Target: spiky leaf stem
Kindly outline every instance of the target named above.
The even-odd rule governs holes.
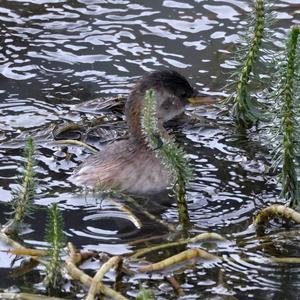
[[[35,174],[33,169],[34,165],[34,154],[35,148],[33,140],[31,137],[29,137],[26,144],[27,162],[22,178],[21,188],[13,191],[14,197],[12,201],[13,210],[13,218],[8,221],[1,230],[7,234],[17,234],[20,228],[23,223],[25,216],[29,214],[31,209],[33,200],[35,195],[35,191],[36,185],[34,176]]]
[[[258,58],[260,48],[264,32],[265,20],[265,15],[264,0],[256,0],[255,11],[256,20],[254,30],[254,36],[247,54],[245,63],[243,67],[238,81],[235,95],[233,99],[234,106],[233,109],[233,113],[235,120],[237,124],[243,127],[249,127],[254,123],[258,121],[258,115],[257,110],[250,95],[248,88],[251,73]]]
[[[50,261],[47,265],[47,274],[44,281],[50,291],[55,290],[60,287],[61,283],[62,275],[62,266],[61,253],[63,248],[65,244],[65,239],[63,231],[63,219],[61,214],[58,209],[57,204],[53,204],[49,211],[50,220],[47,226],[46,239],[50,243],[50,247],[49,251]]]
[[[35,148],[34,146],[33,139],[30,137],[27,142],[27,146],[26,148],[28,153],[27,158],[27,165],[24,174],[22,182],[22,188],[20,192],[20,194],[17,200],[17,204],[14,217],[16,223],[20,224],[22,223],[26,213],[26,208],[30,205],[31,205],[34,198],[35,192],[35,184],[33,167],[34,165],[34,152]]]
[[[296,208],[299,204],[298,184],[297,177],[295,159],[296,159],[295,146],[298,138],[296,134],[298,128],[295,113],[295,103],[296,99],[294,93],[296,81],[297,65],[297,51],[298,39],[300,31],[299,27],[293,27],[287,46],[287,61],[286,78],[283,89],[284,97],[283,118],[282,122],[283,138],[283,163],[282,170],[280,175],[282,184],[282,194],[289,202],[289,206],[292,208]]]
[[[158,120],[156,111],[157,107],[155,94],[154,90],[147,90],[145,98],[145,105],[141,121],[144,132],[145,140],[150,149],[156,152],[159,158],[165,166],[169,169],[171,177],[173,177],[176,184],[177,200],[180,224],[185,228],[189,225],[189,217],[187,205],[185,197],[186,194],[185,187],[187,183],[192,177],[192,170],[188,161],[185,157],[185,152],[173,142],[171,138],[167,138],[161,131],[158,125]]]

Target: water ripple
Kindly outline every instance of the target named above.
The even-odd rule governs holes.
[[[74,105],[103,96],[127,95],[135,81],[146,71],[154,70],[163,66],[179,70],[200,91],[213,95],[224,95],[223,87],[228,77],[228,70],[233,67],[231,53],[238,41],[237,30],[242,30],[245,23],[245,14],[251,9],[247,1],[237,0],[219,1],[195,0],[130,1],[124,0],[17,0],[0,2],[1,38],[0,65],[1,98],[0,103],[0,196],[0,217],[4,218],[8,202],[11,198],[11,189],[16,187],[24,160],[23,150],[25,140],[30,133],[35,136],[38,146],[36,173],[39,181],[38,196],[35,203],[39,208],[31,232],[24,235],[29,244],[42,245],[44,221],[44,208],[57,201],[64,216],[68,236],[79,247],[119,254],[131,252],[135,247],[129,245],[130,241],[162,233],[161,226],[137,211],[130,214],[118,206],[111,204],[101,196],[91,197],[80,194],[78,189],[67,179],[80,162],[90,155],[89,151],[73,146],[61,146],[49,144],[49,134],[54,123],[64,120],[76,122],[104,112],[94,111],[89,105],[84,111],[76,110]],[[182,286],[186,293],[186,299],[223,299],[227,297],[262,299],[282,299],[287,295],[293,300],[299,289],[299,267],[271,263],[266,259],[272,256],[299,256],[298,233],[285,237],[276,231],[271,241],[257,235],[249,226],[256,211],[267,203],[277,203],[279,191],[275,175],[269,174],[266,151],[258,139],[240,140],[228,118],[219,115],[218,109],[207,107],[188,109],[200,123],[185,127],[178,138],[178,142],[185,146],[195,170],[195,178],[188,188],[187,195],[192,225],[191,235],[205,231],[215,231],[223,234],[229,240],[215,248],[223,258],[222,265],[198,265],[192,270],[186,270]],[[273,10],[278,11],[277,46],[282,47],[287,30],[294,24],[299,24],[299,0],[285,0],[274,3]],[[166,221],[176,224],[178,216],[175,204],[164,208],[160,216]],[[171,292],[163,288],[159,292],[162,298],[168,298]],[[0,268],[7,268],[6,261],[1,261]],[[138,277],[130,282],[138,287]]]

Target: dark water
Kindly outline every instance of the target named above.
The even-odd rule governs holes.
[[[244,30],[245,20],[249,7],[246,1],[208,1],[194,0],[182,1],[68,0],[9,0],[0,2],[0,108],[0,202],[0,214],[2,222],[7,218],[8,203],[11,199],[11,191],[17,184],[24,160],[23,155],[24,138],[31,132],[36,132],[38,145],[36,173],[39,180],[38,198],[35,202],[38,208],[30,221],[31,228],[24,233],[23,237],[27,244],[33,246],[44,246],[43,240],[47,206],[57,201],[65,219],[65,231],[69,240],[81,248],[105,251],[114,254],[124,254],[136,249],[129,242],[163,233],[161,226],[137,213],[142,226],[116,204],[97,196],[85,196],[67,180],[75,167],[90,154],[87,150],[74,146],[62,147],[50,143],[52,136],[45,129],[64,120],[77,122],[86,119],[92,119],[98,112],[92,108],[76,109],[76,105],[98,97],[107,96],[126,95],[137,78],[145,73],[163,66],[175,69],[185,75],[198,90],[211,95],[224,95],[222,88],[226,82],[235,45],[238,41],[237,33]],[[299,232],[289,229],[285,231],[273,228],[270,237],[258,238],[253,228],[249,227],[253,216],[261,207],[278,201],[278,189],[275,176],[269,172],[267,150],[254,132],[250,140],[238,140],[234,127],[228,119],[220,117],[218,107],[189,107],[187,112],[200,120],[196,126],[185,126],[177,131],[178,141],[185,146],[193,161],[197,175],[188,192],[191,219],[193,224],[192,234],[208,231],[213,231],[224,235],[228,241],[218,245],[212,245],[213,251],[224,258],[223,264],[199,264],[185,271],[181,282],[186,295],[183,299],[298,299],[300,288],[300,268],[296,265],[268,263],[268,256],[299,256]],[[299,0],[281,0],[274,6],[278,20],[276,32],[277,46],[281,46],[287,32],[291,25],[300,23]],[[0,289],[44,291],[39,283],[41,279],[32,275],[22,279],[13,279],[7,274],[13,258],[0,252]],[[149,283],[147,275],[131,277],[125,285],[127,296],[134,296],[141,280],[151,285],[160,299],[174,299],[170,286],[161,282],[162,277],[156,274]],[[172,206],[161,212],[161,218],[177,224],[177,210]],[[118,134],[118,128],[113,127],[108,140]],[[8,249],[1,242],[1,249]],[[85,297],[79,293],[78,298]]]

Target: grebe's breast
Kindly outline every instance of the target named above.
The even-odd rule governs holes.
[[[79,168],[76,173],[72,177],[72,181],[88,187],[97,188],[97,187],[117,188],[130,193],[139,194],[150,194],[162,192],[166,189],[170,182],[169,174],[167,170],[156,156],[154,152],[150,150],[144,145],[127,140],[112,143],[98,153],[89,157]]]

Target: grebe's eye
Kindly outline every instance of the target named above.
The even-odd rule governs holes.
[[[189,94],[185,91],[183,90],[178,93],[179,97],[183,99],[188,98],[189,98]]]

